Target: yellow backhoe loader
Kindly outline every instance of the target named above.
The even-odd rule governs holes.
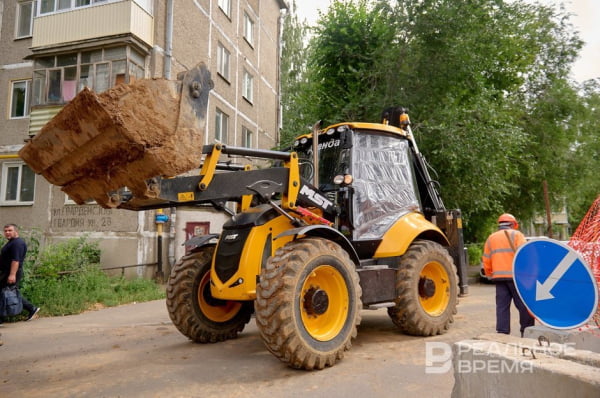
[[[207,69],[201,64],[175,81],[143,80],[128,86],[121,86],[98,95],[85,89],[19,152],[32,169],[63,188],[79,205],[90,197],[103,206],[137,211],[181,206],[210,205],[231,213],[220,234],[198,236],[185,244],[194,248],[173,266],[167,285],[167,309],[176,328],[194,342],[213,343],[236,337],[255,314],[256,323],[267,349],[290,367],[311,370],[332,366],[344,356],[357,332],[362,310],[386,308],[392,322],[402,331],[411,335],[430,336],[444,333],[452,324],[459,293],[467,293],[465,258],[460,210],[446,210],[412,135],[408,115],[403,108],[391,108],[384,111],[381,123],[342,122],[322,129],[317,123],[311,133],[298,136],[289,152],[235,147],[219,143],[202,145],[208,93],[213,86]],[[248,164],[232,163],[231,159],[257,158],[270,161],[271,167],[255,168]],[[172,177],[195,168],[201,168],[198,175]]]

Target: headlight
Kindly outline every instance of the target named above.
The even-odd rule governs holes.
[[[339,175],[335,176],[333,180],[334,184],[339,185],[348,185],[352,183],[353,182],[353,178],[351,175],[347,174],[348,175]]]

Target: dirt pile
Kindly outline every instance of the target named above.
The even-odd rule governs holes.
[[[102,207],[116,207],[120,201],[111,193],[125,186],[137,197],[148,198],[156,195],[146,183],[147,179],[157,176],[173,176],[198,167],[204,142],[203,135],[208,92],[212,86],[208,72],[203,68],[205,80],[195,84],[195,96],[191,98],[191,80],[170,81],[163,79],[144,79],[129,85],[120,85],[100,94],[84,89],[51,120],[44,127],[18,154],[37,173],[41,174],[51,183],[60,186],[76,203],[81,204],[88,199],[95,199]]]

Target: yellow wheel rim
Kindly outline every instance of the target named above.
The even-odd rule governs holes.
[[[303,284],[300,297],[301,318],[306,331],[315,339],[319,341],[328,341],[336,337],[342,329],[347,319],[349,308],[349,295],[345,279],[337,269],[328,265],[321,265],[314,269],[308,276]]]
[[[241,302],[220,300],[210,297],[210,274],[207,272],[202,279],[197,292],[197,296],[200,309],[204,316],[205,316],[212,321],[221,323],[231,320],[238,312],[242,306]]]
[[[419,299],[422,307],[427,314],[431,316],[440,316],[446,309],[450,300],[450,279],[444,267],[438,262],[430,262],[425,265],[420,274],[418,290],[419,290]]]

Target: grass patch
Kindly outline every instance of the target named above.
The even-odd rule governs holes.
[[[77,314],[91,309],[114,306],[134,302],[141,302],[165,298],[165,289],[150,279],[126,279],[122,277],[109,277],[99,268],[100,250],[97,242],[91,242],[85,237],[72,239],[40,248],[39,232],[33,231],[23,237],[28,244],[29,251],[25,264],[25,276],[21,282],[21,293],[36,306],[41,306],[41,316],[55,316]]]
[[[102,271],[94,266],[88,266],[78,272],[56,278],[38,277],[29,279],[22,289],[23,294],[33,303],[41,307],[43,314],[53,316],[75,314],[98,307],[109,307],[134,302],[141,302],[165,298],[165,291],[153,281],[142,279],[127,280],[121,277],[109,277]]]

